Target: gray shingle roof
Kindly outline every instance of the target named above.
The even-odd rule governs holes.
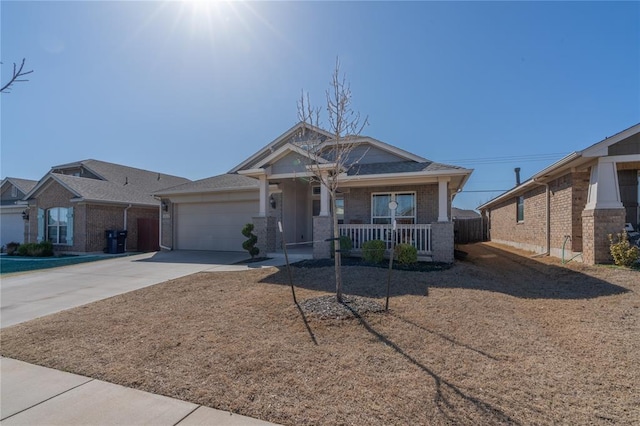
[[[38,181],[26,179],[8,177],[3,181],[8,181],[18,188],[22,193],[26,194],[34,188]]]
[[[107,181],[123,185],[125,184],[134,186],[150,194],[158,190],[182,184],[191,181],[185,178],[131,167],[92,159],[76,162],[52,167],[52,172],[57,172],[66,169],[82,166],[98,175],[100,177]]]
[[[258,180],[238,174],[223,174],[187,183],[159,191],[154,194],[158,195],[216,191],[221,191],[235,189],[259,189],[259,184]]]
[[[61,183],[80,198],[89,201],[95,201],[121,203],[141,205],[155,206],[159,205],[159,201],[150,194],[137,187],[111,182],[54,173],[50,173],[52,177]]]
[[[349,176],[358,175],[371,175],[380,174],[403,173],[407,173],[429,171],[435,171],[458,170],[462,169],[461,167],[442,164],[441,163],[427,162],[402,161],[398,162],[389,162],[381,163],[361,164],[352,166],[347,173]]]

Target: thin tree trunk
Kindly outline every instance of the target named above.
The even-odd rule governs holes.
[[[336,208],[335,193],[331,193],[332,208],[333,234],[333,238],[335,250],[334,255],[335,272],[336,290],[336,297],[338,302],[342,303],[343,300],[342,295],[342,287],[341,264],[341,249],[339,235],[338,220],[336,212]]]

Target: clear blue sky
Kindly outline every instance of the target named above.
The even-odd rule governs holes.
[[[364,133],[432,160],[476,169],[464,190],[510,189],[514,184],[513,167],[521,166],[523,180],[571,151],[579,150],[640,122],[640,2],[337,2],[138,2],[44,2],[0,1],[2,82],[6,82],[12,63],[27,57],[27,67],[34,70],[29,82],[16,84],[10,94],[1,94],[1,176],[39,179],[54,165],[91,158],[198,179],[226,172],[296,123],[296,102],[302,89],[309,91],[313,103],[321,105],[337,55],[355,96],[353,106],[371,121]],[[453,205],[472,209],[500,193],[470,192],[458,195]]]

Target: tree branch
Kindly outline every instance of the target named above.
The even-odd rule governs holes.
[[[13,71],[11,79],[0,89],[0,93],[10,93],[10,89],[12,85],[16,82],[25,82],[30,80],[20,78],[33,72],[33,70],[27,71],[23,71],[26,59],[24,57],[19,67],[18,67],[16,63],[13,63]]]

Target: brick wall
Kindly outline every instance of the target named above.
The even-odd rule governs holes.
[[[412,192],[416,192],[416,202],[417,212],[416,223],[424,224],[428,223],[437,222],[438,216],[438,185],[436,184],[418,186],[414,185],[397,186],[397,187],[388,186],[368,188],[351,188],[349,193],[345,195],[345,223],[355,220],[365,224],[371,223],[371,193]],[[450,205],[447,210],[450,211]]]
[[[593,230],[587,237],[584,233],[585,229],[593,228],[593,224],[585,226],[583,222],[584,218],[583,211],[587,202],[590,171],[568,173],[554,180],[549,182],[550,222],[550,254],[559,257],[570,258],[583,251],[588,237],[591,241],[589,247],[593,249]],[[504,202],[491,210],[491,240],[507,244],[540,253],[546,252],[546,199],[544,186],[540,186],[524,194],[525,198],[524,221],[518,224],[516,220],[516,198]],[[565,236],[571,237],[565,243]]]
[[[90,252],[102,252],[107,246],[105,234],[105,230],[114,230],[119,231],[124,229],[124,207],[120,206],[112,206],[86,205],[86,229],[85,233],[86,239],[86,244],[83,251]],[[129,239],[127,239],[127,246],[129,246]]]
[[[269,253],[275,251],[276,247],[276,233],[278,233],[277,221],[275,217],[253,217],[252,222],[254,226],[253,232],[257,239],[256,247],[260,250],[259,256],[265,256]]]
[[[452,263],[454,260],[454,226],[453,222],[438,222],[431,225],[432,234],[432,249],[433,261],[439,262]]]
[[[53,180],[34,201],[36,203],[29,208],[28,242],[37,242],[38,224],[38,209],[46,210],[50,208],[59,207],[73,208],[74,219],[73,240],[73,246],[59,245],[54,246],[55,252],[102,252],[107,246],[105,234],[106,229],[121,230],[125,229],[124,220],[124,212],[125,206],[102,205],[79,203],[73,203],[69,200],[75,195]],[[158,218],[158,207],[131,207],[127,213],[127,225],[128,235],[126,245],[128,251],[136,251],[138,233],[137,218]]]
[[[332,218],[329,216],[315,216],[313,219],[313,230],[314,236],[313,253],[313,257],[317,259],[320,258],[329,258],[331,255],[330,242],[324,241],[327,239],[332,237]]]
[[[539,186],[533,188],[524,194],[524,219],[521,223],[517,221],[517,200],[515,196],[491,209],[490,238],[493,241],[504,243],[536,252],[546,252],[546,202],[545,187]]]
[[[611,263],[612,259],[609,251],[610,243],[607,235],[614,234],[621,232],[624,226],[625,214],[625,209],[610,209],[584,210],[582,214],[583,236],[583,261],[588,264]]]

